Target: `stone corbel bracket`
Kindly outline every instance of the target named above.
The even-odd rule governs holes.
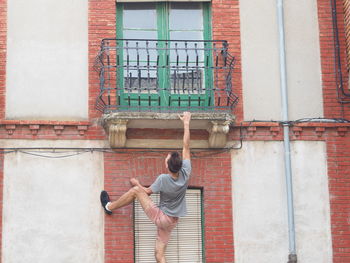
[[[227,135],[229,131],[230,127],[231,121],[211,121],[211,126],[207,129],[209,133],[209,137],[208,141],[210,149],[211,148],[222,148],[226,146],[227,140]]]
[[[122,148],[126,146],[126,135],[128,119],[119,119],[112,121],[108,126],[109,140],[111,149],[112,148]]]

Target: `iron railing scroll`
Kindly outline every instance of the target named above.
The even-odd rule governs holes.
[[[214,111],[219,110],[232,112],[239,98],[234,94],[232,84],[232,76],[235,62],[235,58],[228,53],[228,43],[224,41],[168,40],[136,39],[102,39],[100,50],[96,58],[94,66],[99,75],[100,92],[96,101],[96,108],[103,113],[110,113],[120,111],[144,111],[173,112],[189,110],[194,111]]]

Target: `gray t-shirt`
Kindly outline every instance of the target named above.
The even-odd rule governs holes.
[[[186,216],[187,213],[185,196],[188,185],[188,181],[191,173],[191,164],[190,160],[183,160],[182,167],[179,172],[179,175],[177,179],[172,178],[170,174],[163,174],[159,175],[154,183],[150,187],[153,193],[160,193],[160,197],[159,208],[167,215],[175,217],[179,217]]]

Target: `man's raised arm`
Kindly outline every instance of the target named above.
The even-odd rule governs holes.
[[[182,156],[183,160],[188,159],[189,161],[190,157],[190,127],[191,113],[189,112],[185,112],[184,111],[183,116],[179,116],[182,122],[183,122],[184,128],[183,147],[183,151]]]

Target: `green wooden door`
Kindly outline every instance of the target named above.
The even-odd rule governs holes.
[[[117,39],[125,39],[118,42],[118,51],[122,66],[117,70],[118,90],[121,105],[135,106],[142,110],[150,108],[166,108],[172,110],[189,107],[193,108],[209,106],[214,103],[212,85],[213,79],[211,67],[212,63],[212,56],[209,42],[205,43],[201,40],[211,40],[211,34],[210,7],[209,3],[126,3],[117,5]]]

